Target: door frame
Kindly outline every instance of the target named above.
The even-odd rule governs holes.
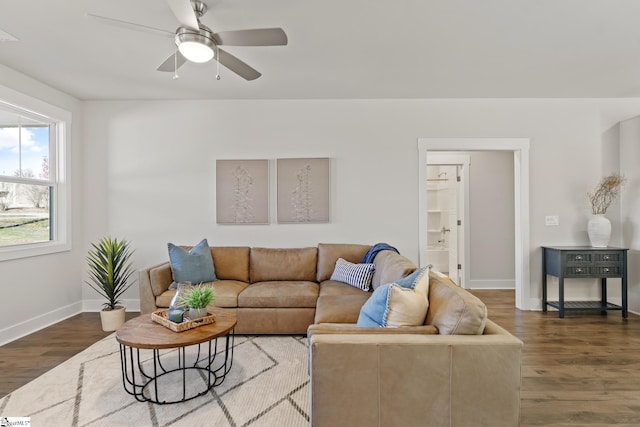
[[[532,306],[530,296],[530,247],[529,168],[529,156],[530,140],[526,138],[418,138],[419,162],[419,236],[421,245],[423,233],[426,233],[426,185],[427,153],[435,151],[512,151],[514,156],[515,245],[515,304],[518,309],[530,310]],[[421,250],[420,265],[426,263]]]

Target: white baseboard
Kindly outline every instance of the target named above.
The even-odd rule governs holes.
[[[52,325],[70,317],[79,314],[82,310],[82,303],[78,302],[49,312],[0,330],[0,346],[35,332],[39,330]]]
[[[0,330],[0,346],[1,346],[52,325],[82,312],[99,312],[103,307],[104,299],[97,299],[95,300],[86,300],[71,304],[65,307],[60,308]],[[128,312],[140,312],[140,306],[139,300],[123,300],[122,303]]]
[[[487,289],[494,289],[498,290],[511,289],[515,290],[515,279],[492,279],[490,280],[469,280],[465,287],[467,289],[476,290]]]

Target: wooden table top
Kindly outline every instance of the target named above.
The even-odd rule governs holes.
[[[119,343],[135,348],[146,349],[162,349],[183,347],[203,343],[227,334],[234,328],[237,322],[235,310],[217,308],[212,311],[216,314],[216,322],[180,332],[175,332],[151,319],[151,314],[146,314],[130,320],[123,324],[116,332],[116,338]]]

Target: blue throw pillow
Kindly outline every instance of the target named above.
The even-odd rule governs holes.
[[[168,249],[171,268],[174,282],[183,282],[188,281],[195,285],[200,283],[213,281],[217,280],[214,269],[213,261],[207,239],[204,239],[189,251],[182,248],[171,243],[168,243]]]
[[[417,326],[424,323],[428,306],[428,278],[430,266],[417,270],[408,276],[393,283],[386,284],[377,288],[361,309],[357,323],[358,327]]]

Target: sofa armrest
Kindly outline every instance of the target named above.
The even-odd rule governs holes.
[[[139,280],[140,310],[141,314],[146,314],[157,310],[156,300],[156,296],[167,290],[171,283],[171,271],[169,262],[165,262],[146,268],[139,271]]]
[[[307,333],[308,338],[310,338],[314,335],[319,334],[428,334],[435,335],[439,333],[436,327],[432,325],[410,326],[391,328],[368,328],[358,327],[354,324],[321,323],[319,324],[314,324],[309,326]]]
[[[444,425],[456,427],[474,426],[511,427],[519,424],[520,392],[521,341],[489,320],[484,335],[371,334],[313,333],[309,339],[311,387],[311,424],[315,427],[343,425],[355,426],[388,425]]]

